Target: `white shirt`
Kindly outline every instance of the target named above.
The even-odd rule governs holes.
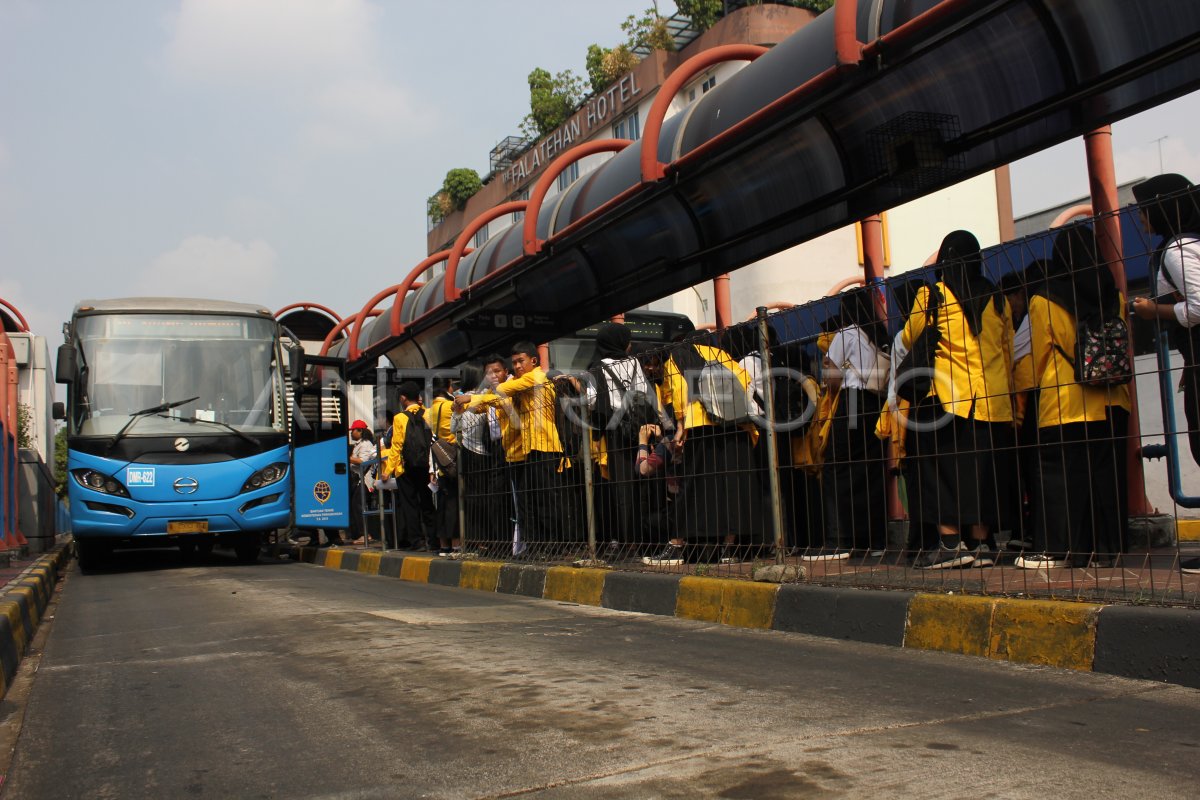
[[[364,438],[353,444],[351,457],[358,459],[360,463],[370,461],[376,457],[377,451],[375,444]]]
[[[1018,327],[1014,335],[1013,346],[1013,362],[1014,364],[1023,358],[1032,354],[1031,328],[1029,315],[1027,314]]]
[[[478,455],[487,455],[488,451],[487,444],[488,437],[494,440],[500,438],[500,430],[495,408],[488,408],[486,413],[456,412],[452,415],[450,426],[452,432],[456,435],[457,441],[470,451]]]
[[[749,385],[753,392],[752,399],[755,406],[754,412],[760,415],[764,413],[762,406],[765,401],[766,394],[763,382],[763,364],[760,354],[756,352],[745,355],[738,363],[748,374],[750,378]]]
[[[1174,311],[1177,321],[1186,329],[1200,324],[1200,240],[1192,236],[1184,235],[1171,240],[1164,248],[1161,260],[1161,271],[1158,277],[1157,290],[1160,296],[1169,295],[1177,291],[1185,298],[1174,305]],[[1169,273],[1170,281],[1162,274]]]
[[[859,326],[852,325],[841,329],[836,333],[831,343],[827,356],[842,373],[842,387],[849,389],[867,389],[867,381],[876,367],[876,359],[878,350],[863,330]]]

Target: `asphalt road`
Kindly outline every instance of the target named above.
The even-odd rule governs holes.
[[[1172,686],[771,632],[760,632],[421,584],[284,562],[245,567],[218,556],[208,566],[183,566],[174,553],[136,554],[121,569],[98,575],[68,574],[28,698],[15,756],[2,788],[5,798],[385,798],[418,797],[723,798],[940,797],[1066,798],[1195,796],[1200,774],[1200,691]],[[1,725],[17,725],[12,698],[5,700]]]

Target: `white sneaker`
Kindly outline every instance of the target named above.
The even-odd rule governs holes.
[[[850,554],[848,551],[836,550],[814,550],[800,556],[800,561],[815,562],[819,562],[845,560],[849,558]]]
[[[1064,559],[1056,559],[1046,554],[1032,554],[1019,556],[1014,562],[1015,567],[1026,569],[1042,569],[1059,568],[1067,566],[1067,561]]]
[[[973,552],[974,558],[972,566],[978,568],[982,567],[993,566],[995,562],[990,549],[986,543],[980,543]]]

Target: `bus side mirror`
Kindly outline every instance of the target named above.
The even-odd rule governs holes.
[[[62,402],[54,402],[52,405],[52,416],[54,420],[59,421],[66,420],[66,413],[65,404]]]
[[[288,368],[290,379],[299,385],[303,380],[305,366],[304,361],[304,352],[301,348],[288,349]]]
[[[55,372],[56,382],[62,384],[69,384],[75,381],[78,373],[76,348],[71,344],[65,343],[58,348],[57,353]]]

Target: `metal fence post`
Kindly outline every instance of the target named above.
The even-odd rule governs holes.
[[[762,392],[766,406],[765,411],[769,485],[772,529],[775,546],[775,560],[778,565],[783,563],[785,548],[785,535],[783,521],[779,468],[777,432],[775,422],[775,401],[772,374],[772,364],[769,343],[767,309],[764,305],[757,308],[759,353],[762,364]]]
[[[581,440],[581,448],[583,463],[585,495],[584,496],[589,559],[593,561],[597,560],[596,531],[594,501],[594,473],[591,452],[591,429],[589,421],[590,418],[585,408],[582,415],[584,422],[584,428]]]
[[[465,525],[466,481],[463,472],[463,448],[460,441],[456,445],[456,454],[455,463],[457,467],[456,485],[457,495],[457,517],[460,545],[460,553],[465,556],[468,551],[467,544],[467,530]]]

